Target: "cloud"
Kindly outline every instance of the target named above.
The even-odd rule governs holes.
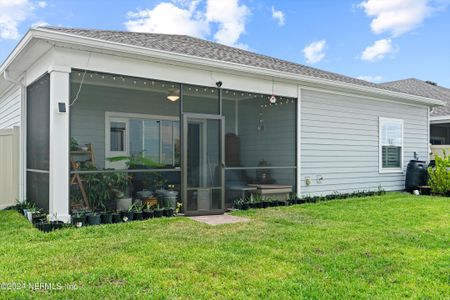
[[[383,39],[376,41],[373,45],[369,46],[363,51],[361,55],[361,59],[367,61],[371,61],[371,62],[383,59],[386,55],[392,53],[396,52],[396,50],[392,45],[392,40],[390,39]]]
[[[46,8],[47,7],[47,3],[44,1],[39,1],[38,3],[37,1],[37,6],[40,8]]]
[[[363,8],[366,14],[373,19],[371,23],[371,28],[374,34],[389,33],[395,37],[399,36],[414,29],[422,23],[426,17],[429,17],[434,9],[430,5],[430,0],[368,0],[361,2],[359,6]]]
[[[197,3],[193,3],[189,8],[181,8],[171,3],[164,2],[157,5],[152,9],[145,9],[134,12],[129,12],[128,15],[129,20],[125,24],[126,28],[131,31],[142,32],[153,32],[171,34],[182,34],[200,37],[206,36],[209,32],[209,26],[207,22],[203,17],[196,14]]]
[[[31,27],[34,28],[42,26],[46,26],[50,25],[50,24],[44,21],[38,21],[33,23],[32,22]]]
[[[33,17],[33,11],[37,8],[43,8],[47,5],[43,1],[35,3],[28,0],[0,0],[0,39],[16,39],[20,37],[19,29],[18,28],[21,23],[26,20]]]
[[[285,17],[284,13],[280,10],[276,10],[273,5],[271,8],[272,12],[272,18],[277,21],[277,22],[280,27],[285,25]]]
[[[213,34],[214,40],[227,45],[245,47],[245,45],[238,43],[239,38],[245,31],[245,26],[250,10],[244,5],[240,5],[238,0],[206,0],[205,6],[202,10],[199,4],[205,1],[199,1],[175,0],[171,2],[163,2],[157,5],[152,9],[145,9],[127,13],[128,21],[124,23],[126,28],[131,31],[178,34],[183,34],[203,38],[207,38],[211,33],[211,27],[216,26],[217,28]]]
[[[382,81],[383,77],[379,75],[374,76],[368,75],[360,75],[362,76],[358,76],[357,79],[363,80],[371,82],[377,83]]]
[[[245,33],[245,24],[250,11],[245,5],[239,5],[238,0],[207,0],[206,17],[207,21],[217,23],[219,27],[219,29],[214,36],[217,42],[229,45],[235,45],[237,42],[241,34]]]
[[[305,57],[307,61],[307,63],[312,64],[319,62],[325,57],[325,52],[324,52],[326,44],[326,40],[321,40],[319,41],[315,41],[310,44],[303,49],[303,52]]]

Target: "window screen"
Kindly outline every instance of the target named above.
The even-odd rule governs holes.
[[[381,163],[382,169],[398,169],[402,167],[402,155],[403,133],[403,120],[394,119],[380,118],[380,133],[381,155]]]

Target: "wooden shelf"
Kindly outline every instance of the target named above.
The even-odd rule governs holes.
[[[84,154],[86,155],[91,154],[91,151],[70,151],[70,154],[78,154],[82,155],[80,154]]]

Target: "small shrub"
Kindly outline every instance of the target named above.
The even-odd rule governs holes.
[[[429,167],[428,169],[429,179],[428,183],[433,193],[442,194],[448,194],[450,191],[450,159],[444,149],[442,158],[436,154],[435,158],[435,167]]]

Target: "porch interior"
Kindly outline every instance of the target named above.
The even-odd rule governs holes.
[[[93,209],[109,209],[114,210],[137,201],[160,207],[173,206],[178,202],[184,203],[183,209],[198,212],[222,211],[231,206],[235,199],[257,194],[268,197],[284,197],[296,190],[296,99],[276,96],[276,102],[271,103],[270,95],[161,81],[73,69],[70,79],[71,95],[70,111],[71,163],[70,208],[74,210],[87,206]]]
[[[450,153],[450,123],[444,123],[440,124],[430,124],[430,139],[431,149],[430,160],[434,160],[436,155],[443,156],[444,150],[448,156]]]

